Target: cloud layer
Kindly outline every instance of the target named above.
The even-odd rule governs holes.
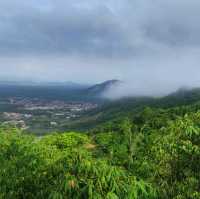
[[[170,0],[166,1],[160,0],[109,0],[105,1],[95,0],[44,0],[36,1],[32,0],[28,1],[22,0],[9,0],[0,2],[0,79],[21,79],[42,80],[47,81],[51,80],[89,82],[102,81],[108,79],[121,79],[127,81],[130,86],[126,90],[131,93],[165,93],[184,85],[195,86],[200,86],[199,67],[200,39],[200,11],[200,0]]]

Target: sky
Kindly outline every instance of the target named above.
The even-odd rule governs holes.
[[[82,83],[94,83],[112,79],[119,79],[128,83],[126,88],[121,89],[123,92],[145,94],[166,93],[183,86],[200,86],[200,0],[194,0],[80,0],[0,0],[0,79],[4,80],[57,81],[72,81]]]

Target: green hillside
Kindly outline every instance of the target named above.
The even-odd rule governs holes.
[[[93,118],[94,125],[92,129],[86,133],[68,132],[61,134],[56,133],[40,137],[25,134],[18,129],[2,126],[0,132],[0,198],[5,199],[29,199],[42,198],[63,199],[67,198],[74,199],[166,199],[200,199],[200,111],[199,94],[198,90],[183,92],[182,91],[166,97],[157,99],[147,98],[130,100],[130,99],[122,100],[105,106],[98,110],[88,113],[87,117],[91,116],[90,120],[85,119],[83,123],[89,125]],[[92,116],[100,115],[92,118]]]
[[[176,109],[176,107],[183,109],[187,108],[183,106],[190,106],[185,112],[186,114],[190,107],[194,107],[191,109],[198,109],[200,102],[200,91],[199,87],[194,89],[188,90],[181,89],[176,92],[164,97],[137,97],[123,98],[119,100],[109,101],[100,106],[96,109],[86,112],[82,117],[77,120],[72,121],[68,124],[63,126],[68,129],[80,130],[84,131],[87,130],[101,126],[112,121],[118,121],[123,119],[127,117],[131,120],[138,114],[139,114],[147,107],[154,109],[162,109],[163,111],[171,109]]]

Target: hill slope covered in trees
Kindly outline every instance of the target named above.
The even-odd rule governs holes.
[[[179,101],[172,106],[170,100],[166,98],[160,100],[160,106],[157,102],[149,107],[145,104],[146,109],[142,106],[136,112],[131,105],[128,110],[135,114],[126,114],[129,112],[121,109],[119,114],[124,113],[123,117],[119,117],[115,120],[112,119],[86,133],[70,132],[68,133],[48,135],[40,138],[25,134],[16,129],[12,129],[7,127],[2,127],[0,134],[0,163],[0,198],[62,198],[117,199],[154,199],[200,199],[200,116],[198,100],[191,100],[187,97],[186,101],[178,97]],[[178,95],[174,95],[176,99]],[[170,99],[174,99],[171,95]]]

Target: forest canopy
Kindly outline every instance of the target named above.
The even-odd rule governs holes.
[[[118,199],[152,199],[156,198],[171,199],[196,199],[200,198],[200,120],[200,112],[189,106],[170,109],[156,109],[146,108],[133,118],[123,118],[121,121],[108,123],[86,133],[68,132],[61,134],[55,133],[41,137],[25,134],[18,129],[2,126],[0,134],[0,198],[48,198],[59,199],[63,198]],[[187,114],[186,115],[185,110],[190,109]]]

